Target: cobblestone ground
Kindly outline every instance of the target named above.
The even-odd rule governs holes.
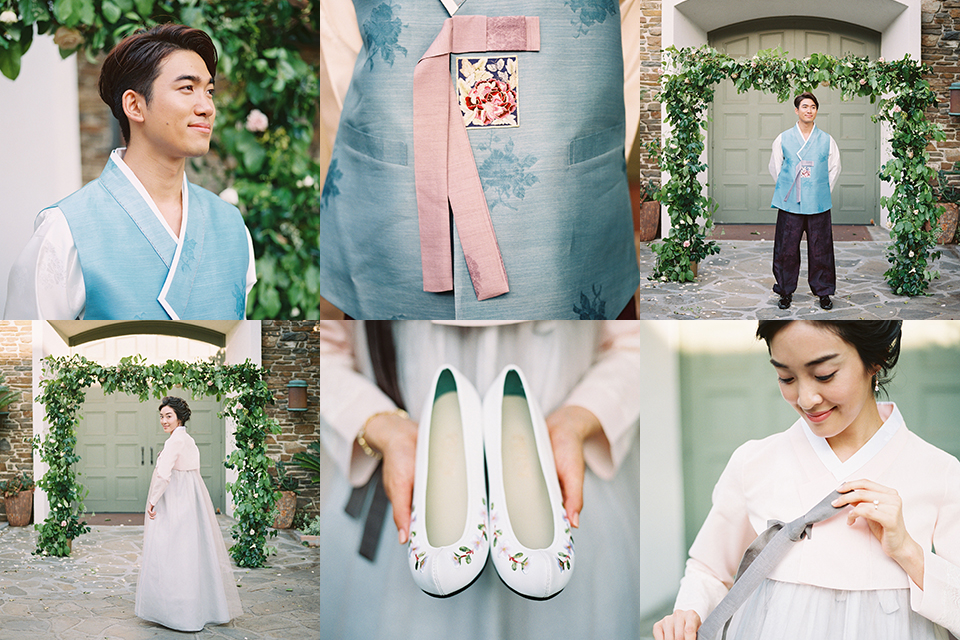
[[[838,242],[834,244],[837,268],[837,290],[832,311],[823,311],[807,286],[806,241],[801,246],[801,270],[791,309],[781,310],[777,307],[778,296],[773,293],[772,257],[773,243],[761,240],[747,241],[719,240],[720,254],[709,257],[700,264],[697,282],[680,284],[643,279],[636,293],[638,317],[642,319],[760,319],[797,318],[822,319],[960,319],[960,254],[956,245],[939,246],[942,257],[932,266],[942,274],[928,288],[929,295],[910,298],[893,294],[883,275],[889,266],[885,254],[889,241]],[[655,257],[649,243],[637,243],[641,275],[645,277],[654,271]]]
[[[0,640],[182,639],[215,640],[226,638],[236,640],[317,640],[321,637],[319,607],[319,552],[297,544],[291,532],[283,531],[268,543],[279,551],[270,557],[270,567],[258,569],[234,569],[244,611],[242,616],[225,625],[209,626],[197,634],[178,632],[138,619],[133,613],[143,531],[143,526],[94,526],[91,533],[75,540],[72,555],[67,558],[40,557],[30,554],[35,548],[37,535],[32,526],[0,529]],[[218,516],[225,542],[232,543],[229,530],[234,520],[225,516]]]

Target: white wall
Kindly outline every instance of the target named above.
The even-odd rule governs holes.
[[[30,49],[23,59],[19,77],[13,82],[0,74],[0,230],[0,317],[6,304],[7,284],[10,268],[33,231],[33,222],[38,212],[81,187],[81,175],[77,70],[75,58],[61,59],[57,48],[49,36],[42,36],[35,39]]]

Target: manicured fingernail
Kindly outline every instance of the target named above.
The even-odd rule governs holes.
[[[571,524],[572,522],[573,527],[578,528],[579,526],[579,514],[576,512],[574,512],[571,519]]]
[[[405,531],[406,530],[400,529],[398,533],[399,541],[400,544],[405,544],[407,541],[407,535]]]
[[[834,506],[838,506],[838,505],[840,501],[839,499],[835,499],[831,504]]]

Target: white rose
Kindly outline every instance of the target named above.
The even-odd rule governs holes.
[[[0,22],[10,24],[18,22],[18,17],[16,13],[10,10],[7,10],[0,13]]]
[[[302,181],[304,186],[308,188],[314,186],[315,182],[314,178],[312,176],[308,175]]]
[[[219,195],[221,199],[235,206],[239,205],[239,196],[237,191],[233,187],[228,187],[222,191]]]

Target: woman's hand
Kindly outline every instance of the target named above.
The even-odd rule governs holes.
[[[654,640],[696,640],[698,630],[701,625],[700,615],[694,610],[677,610],[671,615],[666,616],[654,625],[653,630]]]
[[[832,503],[837,507],[848,505],[854,506],[847,514],[847,524],[852,525],[860,518],[864,518],[873,534],[879,541],[884,552],[891,558],[896,561],[922,590],[923,586],[924,554],[919,544],[910,537],[904,525],[901,499],[897,491],[868,480],[862,479],[844,483],[838,489],[843,495]]]
[[[400,544],[406,544],[409,534],[413,487],[415,475],[415,462],[418,427],[415,422],[395,414],[381,414],[370,419],[366,427],[365,438],[369,445],[383,454],[383,480],[385,492],[392,505],[394,521],[398,530],[398,537]]]
[[[588,438],[602,432],[601,424],[595,415],[587,409],[577,406],[563,406],[552,413],[546,420],[554,455],[558,477],[563,497],[566,514],[573,527],[579,527],[579,514],[583,506],[583,486],[585,470],[584,443]]]
[[[148,507],[146,512],[150,519],[154,519],[156,515],[155,508],[154,510],[154,505],[148,504]]]

